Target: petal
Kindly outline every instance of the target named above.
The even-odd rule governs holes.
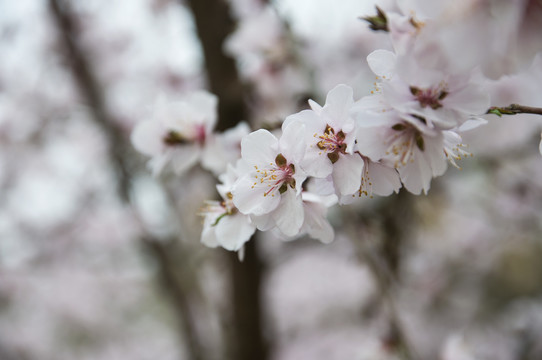
[[[171,159],[172,152],[171,151],[167,151],[166,153],[154,157],[148,162],[148,166],[151,170],[154,177],[156,177],[161,173],[163,169]]]
[[[379,76],[385,79],[391,79],[395,71],[397,56],[393,52],[386,50],[379,49],[374,51],[367,56],[367,61],[369,66],[374,73]]]
[[[335,195],[335,191],[332,177],[331,175],[325,178],[311,178],[307,185],[308,191],[324,196]]]
[[[251,222],[249,216],[241,214],[225,216],[216,226],[216,235],[217,241],[224,249],[232,251],[237,251],[248,241],[254,233],[256,228]]]
[[[160,154],[164,151],[164,145],[163,138],[166,132],[163,126],[157,121],[145,121],[137,124],[134,128],[131,134],[131,141],[136,150],[144,154],[152,156]]]
[[[375,194],[381,196],[388,196],[394,192],[398,193],[398,192],[401,187],[401,182],[397,170],[393,168],[375,162],[369,161],[368,164],[368,171],[372,185],[371,191]]]
[[[472,117],[460,126],[457,130],[457,131],[462,132],[471,130],[483,125],[487,124],[488,122],[486,119],[478,117]]]
[[[329,92],[326,99],[326,103],[323,109],[323,113],[329,118],[329,125],[340,130],[345,126],[347,121],[349,118],[350,110],[353,104],[353,91],[351,87],[343,84],[339,84]]]
[[[335,163],[332,175],[335,187],[339,195],[347,195],[352,194],[359,189],[361,182],[361,176],[364,163],[362,158],[356,154],[354,155],[345,154],[345,155],[340,156],[339,160]]]
[[[212,248],[216,248],[219,244],[216,236],[215,229],[212,227],[207,227],[203,229],[200,240],[202,244],[203,244],[208,247]]]
[[[424,139],[425,146],[425,150],[423,154],[431,168],[433,178],[434,177],[443,175],[447,168],[447,164],[446,157],[443,150],[444,148],[444,141],[443,136],[444,135],[440,134],[435,137],[431,137],[425,136]]]
[[[249,133],[249,126],[245,123],[240,123],[234,128],[228,130],[223,133],[212,136],[207,139],[203,150],[201,162],[203,167],[211,171],[216,175],[218,175],[226,170],[227,165],[231,163],[233,164],[240,156],[240,147],[241,139]]]
[[[311,109],[318,114],[320,114],[322,111],[323,107],[311,99],[310,98],[308,102]]]
[[[326,125],[326,123],[324,119],[314,111],[310,110],[304,110],[295,114],[288,116],[283,123],[282,128],[283,132],[292,122],[298,122],[304,124],[306,128],[306,137],[312,136],[315,132],[319,134],[324,132]]]
[[[363,155],[370,158],[373,161],[378,161],[385,155],[388,150],[389,146],[387,139],[389,136],[390,128],[393,124],[389,123],[387,127],[382,127],[362,128],[358,129],[356,138],[357,138],[356,149]]]
[[[279,141],[279,147],[280,151],[285,157],[289,163],[299,163],[304,157],[307,144],[306,145],[305,137],[306,133],[304,124],[300,122],[293,122],[286,126],[283,130],[282,135]]]
[[[304,201],[305,214],[304,223],[302,230],[307,232],[310,237],[317,239],[324,243],[331,243],[334,238],[334,231],[326,217],[327,207],[321,203]]]
[[[358,119],[366,117],[366,113],[374,113],[381,114],[383,110],[389,107],[383,95],[379,93],[370,95],[363,97],[354,103],[351,109],[351,113],[354,118]]]
[[[217,111],[218,97],[208,92],[202,91],[197,91],[188,95],[185,99],[186,103],[194,110],[201,114],[201,117],[204,121],[206,130],[209,132],[214,128],[216,121],[217,115]]]
[[[304,214],[302,198],[289,189],[282,195],[280,205],[275,209],[271,215],[276,224],[277,228],[286,236],[296,236],[299,232],[304,220]]]
[[[234,185],[232,189],[233,198],[233,202],[240,212],[244,214],[263,215],[272,211],[280,204],[281,194],[280,196],[276,190],[277,195],[273,194],[269,194],[268,196],[264,196],[265,188],[261,186],[255,187],[253,189],[254,183],[254,177],[253,173],[249,173],[242,176]]]
[[[203,228],[200,240],[204,245],[210,247],[214,248],[219,245],[217,241],[215,230],[216,229],[213,225],[216,221],[216,219],[222,214],[219,212],[212,212],[206,214],[204,219]]]
[[[252,222],[257,228],[258,230],[262,231],[266,231],[270,230],[275,227],[275,224],[272,218],[269,214],[265,214],[260,216],[250,215]]]
[[[325,153],[317,147],[315,143],[311,147],[309,147],[302,162],[301,161],[301,166],[306,173],[310,176],[313,176],[317,178],[324,178],[331,174],[333,170],[333,165]]]
[[[457,92],[451,91],[449,95],[444,99],[442,101],[443,106],[452,108],[468,114],[478,115],[486,113],[486,112],[490,105],[490,99],[489,94],[482,86],[471,84]]]
[[[419,195],[423,189],[425,194],[429,190],[432,177],[432,170],[422,152],[415,148],[414,162],[410,162],[406,165],[399,168],[398,171],[403,184],[408,191],[414,194]]]
[[[278,151],[278,141],[275,136],[266,130],[260,129],[245,136],[241,142],[241,150],[242,158],[250,165],[259,165],[264,164],[268,165],[269,163],[274,161]]]
[[[201,150],[198,145],[194,144],[190,145],[182,146],[177,146],[171,150],[171,161],[174,172],[178,175],[180,175],[187,171],[189,168],[196,164],[200,156]]]

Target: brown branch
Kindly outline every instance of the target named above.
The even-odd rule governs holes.
[[[122,201],[131,206],[129,195],[132,181],[129,169],[128,159],[132,148],[127,138],[120,127],[116,124],[107,109],[106,102],[102,94],[101,87],[83,50],[77,41],[73,17],[67,7],[67,3],[60,0],[49,0],[49,6],[52,17],[58,29],[61,42],[67,53],[70,69],[82,95],[88,103],[90,111],[96,124],[101,127],[106,138],[109,148],[109,155],[113,167],[116,171],[119,185],[119,195]],[[176,276],[175,267],[175,259],[171,258],[169,246],[173,243],[174,239],[168,241],[157,239],[142,229],[143,234],[139,239],[142,245],[158,264],[160,281],[166,294],[172,299],[182,333],[182,343],[186,343],[191,359],[196,360],[204,360],[201,341],[197,336],[195,323],[191,319],[191,313],[186,288]]]
[[[542,108],[526,106],[521,105],[517,104],[512,104],[506,107],[490,107],[486,113],[489,114],[494,114],[500,117],[504,115],[529,114],[542,115]]]
[[[414,215],[413,211],[412,196],[403,190],[398,194],[382,200],[380,206],[370,213],[359,214],[360,223],[377,229],[378,241],[371,241],[370,236],[354,243],[359,250],[358,254],[367,265],[375,280],[379,294],[388,311],[388,323],[389,327],[383,337],[383,343],[389,349],[406,360],[418,359],[415,351],[410,344],[398,312],[395,302],[395,295],[400,284],[399,280],[401,265],[400,261],[403,248],[410,235],[409,233],[412,227]],[[354,228],[352,238],[357,238],[358,230]]]
[[[207,80],[210,90],[220,99],[218,108],[219,116],[219,122],[216,130],[223,130],[233,127],[241,121],[247,120],[248,112],[244,100],[244,87],[239,78],[235,60],[223,52],[223,45],[226,38],[234,29],[235,23],[230,14],[231,13],[228,2],[223,0],[187,0],[195,21],[197,33],[203,50]]]
[[[120,129],[116,126],[106,110],[106,103],[99,85],[84,55],[84,53],[75,39],[75,24],[71,16],[65,11],[66,3],[60,0],[49,0],[49,6],[54,20],[59,31],[59,35],[68,57],[69,65],[81,92],[83,96],[87,101],[94,119],[104,131],[110,150],[112,164],[118,175],[119,183],[119,191],[124,200],[128,199],[129,178],[127,165],[125,160],[127,149],[125,142],[117,141],[123,137]]]
[[[246,120],[249,112],[244,101],[244,86],[240,80],[234,59],[224,53],[223,48],[224,41],[234,29],[235,23],[232,17],[228,2],[223,0],[186,0],[192,12],[204,54],[207,79],[211,91],[219,97],[219,119],[218,130],[223,130],[234,126],[242,120]],[[233,359],[240,360],[264,360],[268,358],[269,346],[263,334],[261,294],[261,282],[263,271],[263,264],[256,248],[255,237],[246,244],[245,260],[240,263],[235,254],[230,255],[232,271],[232,279],[233,293],[232,299],[234,326],[230,342],[233,346]]]

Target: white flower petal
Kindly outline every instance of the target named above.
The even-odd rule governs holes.
[[[323,108],[323,107],[311,99],[308,100],[309,105],[313,111],[317,113],[318,114],[320,114]]]
[[[260,129],[249,134],[242,139],[241,144],[242,159],[252,166],[253,165],[260,165],[264,164],[268,165],[270,162],[274,162],[278,149],[278,141],[276,137],[267,130]]]
[[[432,177],[432,170],[422,153],[417,148],[414,150],[415,162],[410,162],[398,169],[401,180],[405,188],[410,192],[414,194],[419,195],[423,189],[425,194],[429,190]]]
[[[486,113],[490,105],[490,100],[489,93],[481,86],[471,84],[458,91],[452,92],[442,100],[443,106],[453,108],[468,114],[479,115]]]
[[[361,175],[364,164],[363,159],[357,154],[352,155],[346,154],[340,156],[338,161],[334,165],[334,169],[332,175],[335,187],[339,195],[345,195],[352,194],[359,189],[361,182]]]
[[[201,161],[203,167],[211,171],[216,175],[218,175],[226,170],[227,165],[236,161],[240,156],[240,147],[241,139],[249,133],[249,127],[245,122],[239,124],[235,127],[224,132],[224,133],[209,137],[206,139]]]
[[[471,130],[483,125],[487,124],[488,122],[486,119],[478,117],[472,117],[460,126],[458,129],[459,132],[463,132]]]
[[[326,98],[326,103],[322,112],[329,118],[329,125],[337,129],[341,129],[345,126],[347,121],[349,118],[350,110],[353,104],[353,89],[347,85],[339,84],[329,92]]]
[[[209,132],[214,128],[216,121],[217,115],[217,111],[218,97],[208,92],[202,91],[197,91],[190,94],[185,98],[186,103],[193,109],[200,113],[204,121],[206,130]]]
[[[163,169],[171,159],[172,152],[170,151],[169,151],[162,154],[155,156],[151,159],[149,160],[148,165],[151,171],[153,176],[156,177],[161,173]]]
[[[379,49],[374,51],[367,56],[367,61],[369,66],[374,73],[379,76],[385,79],[391,79],[395,71],[397,56],[393,52],[386,50]]]
[[[254,182],[254,176],[252,172],[241,177],[234,185],[232,190],[233,198],[233,202],[240,212],[244,214],[263,215],[273,211],[278,205],[281,199],[281,195],[276,191],[277,194],[271,194],[264,196],[266,190],[260,186],[253,188]]]
[[[327,244],[332,242],[334,238],[334,232],[333,228],[328,221],[326,217],[327,207],[321,203],[305,201],[304,203],[305,213],[304,223],[302,231],[306,231],[310,237],[321,241],[322,242]]]
[[[384,110],[389,108],[385,98],[381,93],[375,94],[363,97],[354,103],[351,108],[351,114],[353,118],[357,121],[357,125],[360,126],[366,125],[369,126],[374,126],[372,122],[373,121],[373,117],[377,117],[382,114]],[[368,117],[369,121],[365,121]]]
[[[262,231],[266,231],[270,230],[275,227],[275,224],[272,218],[269,214],[265,214],[260,216],[250,215],[252,222],[257,228],[258,230]]]
[[[301,196],[298,196],[295,192],[290,189],[288,189],[281,197],[280,205],[273,211],[272,216],[278,229],[286,236],[296,236],[299,232],[304,220],[304,213],[302,200]]]
[[[153,156],[161,154],[165,146],[162,138],[166,135],[166,129],[157,121],[145,121],[137,124],[134,128],[131,134],[131,141],[136,150],[146,155]]]
[[[335,191],[332,176],[330,175],[325,178],[311,178],[309,182],[307,187],[309,191],[317,194],[322,196],[335,195]]]
[[[431,168],[433,177],[443,175],[447,168],[447,164],[446,157],[443,150],[444,148],[444,142],[443,137],[444,136],[440,135],[435,137],[424,137],[425,150],[423,154]]]
[[[200,239],[201,243],[208,247],[212,248],[216,248],[219,244],[216,236],[215,229],[210,227],[205,227],[202,231],[201,237]]]
[[[241,214],[236,214],[223,217],[215,227],[217,241],[225,250],[235,251],[239,250],[251,237],[255,231],[255,227],[251,222],[249,216]]]
[[[306,133],[304,124],[300,122],[293,122],[286,126],[283,130],[282,135],[279,141],[279,147],[282,154],[286,158],[289,163],[296,163],[300,162],[303,158],[305,154],[306,146],[305,137]]]
[[[310,176],[318,178],[324,178],[331,174],[333,169],[333,165],[327,156],[327,154],[321,150],[317,148],[312,148],[307,151],[301,165],[304,171]]]
[[[357,142],[356,147],[359,152],[363,155],[370,158],[373,161],[378,161],[385,155],[388,150],[389,144],[385,140],[388,134],[391,130],[388,129],[395,124],[389,123],[387,128],[385,127],[371,127],[358,129],[357,136]]]
[[[196,164],[200,156],[201,151],[200,147],[196,144],[192,144],[188,145],[178,145],[171,149],[171,164],[175,173],[178,175],[180,175],[187,171],[189,168]]]
[[[372,184],[371,189],[374,194],[381,196],[388,196],[394,192],[398,192],[402,185],[400,180],[399,175],[396,169],[377,163],[370,161],[369,160],[368,165],[370,180]]]

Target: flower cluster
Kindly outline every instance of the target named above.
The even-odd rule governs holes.
[[[228,163],[235,161],[238,156],[237,148],[241,137],[248,133],[249,129],[247,123],[241,123],[234,128],[219,135],[212,132],[217,120],[217,97],[207,92],[199,91],[190,94],[178,101],[168,101],[162,97],[157,100],[154,110],[154,119],[139,123],[134,129],[131,137],[132,143],[139,152],[151,157],[148,164],[154,175],[159,175],[168,164],[177,175],[182,175],[200,160],[203,167],[218,175],[225,171]]]
[[[476,63],[454,62],[450,56],[449,41],[440,41],[450,29],[440,27],[428,14],[403,11],[385,13],[379,9],[377,16],[365,18],[374,30],[384,30],[389,32],[394,51],[378,49],[367,56],[368,65],[375,75],[374,90],[360,99],[355,99],[353,89],[341,83],[328,92],[324,105],[309,100],[310,108],[286,117],[277,133],[261,129],[248,134],[246,126],[221,135],[214,135],[211,131],[216,120],[216,97],[206,93],[195,93],[179,103],[159,104],[155,121],[141,124],[133,133],[133,144],[141,151],[152,156],[151,165],[156,174],[170,161],[175,171],[180,174],[200,158],[203,166],[217,173],[224,172],[217,187],[223,201],[209,201],[202,211],[204,226],[201,241],[208,246],[220,246],[233,251],[241,250],[256,229],[263,231],[272,230],[287,240],[306,234],[325,242],[333,241],[333,230],[326,218],[327,209],[334,204],[349,204],[361,197],[387,196],[403,188],[414,194],[428,193],[433,178],[444,174],[449,163],[458,168],[457,161],[470,155],[462,141],[461,134],[486,122],[481,116],[487,113],[490,103],[489,92],[485,87],[486,81]],[[240,144],[240,159],[235,162]]]

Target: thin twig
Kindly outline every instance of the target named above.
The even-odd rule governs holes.
[[[526,106],[517,104],[512,104],[506,107],[490,107],[486,113],[489,114],[494,114],[500,117],[504,115],[531,114],[542,115],[542,108]]]

